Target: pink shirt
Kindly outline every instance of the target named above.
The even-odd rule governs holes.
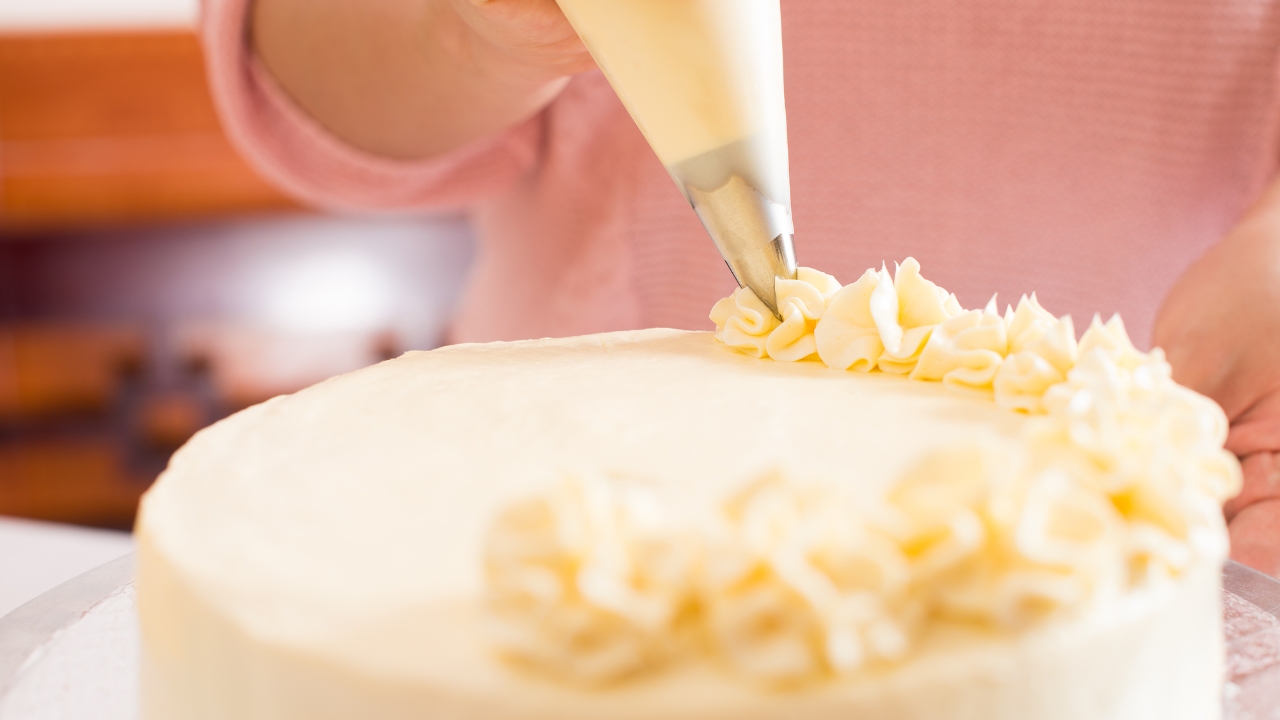
[[[914,255],[928,277],[956,293],[966,306],[981,306],[995,290],[1006,303],[1034,289],[1051,312],[1074,315],[1079,329],[1094,313],[1122,312],[1136,341],[1145,342],[1160,300],[1180,273],[1233,225],[1277,170],[1280,113],[1280,0],[782,0],[796,244],[799,261],[850,282],[868,267]],[[578,76],[546,110],[510,131],[442,157],[412,163],[373,157],[344,145],[296,108],[251,55],[245,41],[246,0],[205,0],[203,23],[212,86],[229,136],[266,177],[305,201],[330,209],[461,207],[474,219],[479,245],[476,267],[451,337],[458,342],[554,336],[653,326],[709,328],[708,311],[734,284],[711,242],[599,72]]]

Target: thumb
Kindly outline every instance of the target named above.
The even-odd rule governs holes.
[[[1230,523],[1247,508],[1255,504],[1280,499],[1280,454],[1269,452],[1258,452],[1245,457],[1242,464],[1243,470],[1243,484],[1241,493],[1224,505],[1224,514]],[[1280,547],[1280,533],[1275,538],[1275,543]]]
[[[1232,426],[1225,445],[1228,450],[1242,457],[1263,451],[1280,452],[1280,392],[1273,391],[1238,417],[1233,419]]]

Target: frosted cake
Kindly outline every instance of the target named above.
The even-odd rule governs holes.
[[[716,333],[652,330],[553,340],[457,346],[401,357],[250,408],[200,433],[178,453],[144,501],[138,525],[138,596],[143,632],[142,707],[146,719],[514,718],[1002,720],[1202,720],[1221,716],[1222,651],[1219,571],[1228,546],[1219,504],[1239,488],[1239,465],[1222,447],[1227,425],[1216,404],[1174,383],[1161,353],[1136,351],[1118,318],[1090,324],[1079,340],[1069,318],[1056,318],[1029,297],[1000,314],[994,305],[967,311],[907,261],[895,270],[871,270],[848,286],[811,269],[777,285],[781,321],[746,289],[713,308]]]

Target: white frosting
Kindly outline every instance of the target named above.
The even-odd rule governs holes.
[[[858,671],[870,662],[900,660],[915,648],[914,630],[931,619],[964,619],[1016,631],[1033,623],[1074,613],[1181,575],[1196,561],[1213,563],[1225,557],[1225,529],[1217,503],[1239,486],[1237,463],[1223,451],[1218,427],[1193,428],[1207,412],[1201,397],[1176,391],[1135,398],[1142,390],[1126,386],[1164,376],[1155,357],[1117,379],[1102,350],[1094,350],[1049,395],[1050,418],[1027,426],[1024,446],[945,446],[906,472],[883,497],[855,501],[828,485],[795,483],[775,474],[755,482],[685,524],[651,525],[651,534],[634,536],[627,514],[605,513],[607,529],[572,554],[573,561],[546,560],[560,568],[590,568],[598,555],[616,559],[606,576],[624,579],[609,586],[644,587],[659,593],[660,612],[622,590],[595,598],[586,590],[542,592],[545,603],[524,602],[506,616],[526,629],[504,649],[576,681],[611,680],[672,658],[635,648],[679,644],[673,618],[684,609],[728,663],[746,676],[775,684]],[[566,631],[557,613],[586,617],[606,613],[611,624],[577,623],[598,638],[576,667],[561,656],[574,653],[578,631]],[[497,537],[527,528],[504,547],[543,548],[550,523],[498,523]],[[527,565],[511,564],[492,581],[495,588],[532,584]],[[628,663],[604,668],[595,655],[615,648],[613,640],[627,644]],[[646,515],[657,519],[675,516],[686,501],[665,508],[645,494]],[[664,574],[659,581],[642,566],[622,558],[659,557]],[[553,505],[562,488],[545,499],[519,504],[514,512]]]
[[[552,541],[580,512],[559,513],[563,488],[513,507],[493,531],[502,548],[557,548],[550,555],[489,557],[490,585],[509,631],[504,651],[577,681],[610,680],[671,659],[679,635],[692,623],[729,664],[748,676],[776,683],[858,671],[870,662],[899,660],[911,652],[918,627],[950,617],[1013,630],[1100,604],[1181,575],[1197,561],[1218,562],[1225,556],[1225,530],[1218,506],[1239,489],[1239,464],[1222,448],[1227,421],[1215,403],[1176,385],[1160,350],[1144,355],[1132,345],[1118,316],[1104,325],[1097,317],[1078,344],[1070,318],[1054,318],[1032,295],[1000,317],[993,298],[984,309],[965,312],[951,295],[922,277],[918,263],[908,258],[894,273],[870,270],[846,288],[828,275],[802,267],[795,280],[777,280],[780,321],[745,287],[716,304],[711,313],[720,342],[754,357],[786,361],[818,360],[835,369],[903,374],[1041,418],[1026,424],[1016,444],[955,446],[941,439],[919,462],[876,493],[851,498],[814,478],[775,473],[698,508],[683,496],[664,508],[653,504],[646,517],[687,517],[636,534],[628,517],[657,500],[603,513],[599,528],[557,547]],[[661,581],[636,559],[660,557]],[[610,592],[592,592],[584,579],[598,576]],[[584,632],[595,640],[579,651]],[[515,522],[531,512],[542,520]]]
[[[784,361],[798,361],[813,357],[818,352],[813,334],[816,326],[824,314],[831,297],[842,288],[832,276],[806,268],[800,268],[795,280],[779,279],[776,284],[778,309],[783,321],[769,333],[766,343],[766,350],[769,357]]]
[[[819,351],[814,335],[818,321],[824,317],[828,304],[842,287],[831,275],[801,267],[795,280],[777,279],[776,290],[780,321],[749,288],[740,288],[712,308],[711,317],[718,327],[717,338],[729,346],[757,357],[768,357],[783,361],[799,361],[814,357]]]
[[[883,302],[873,293],[871,310],[885,347],[884,353],[877,364],[879,370],[907,375],[913,369],[934,327],[946,320],[963,312],[957,300],[944,290],[921,276],[919,263],[909,258],[896,269],[891,293],[887,281],[878,286]],[[887,274],[882,267],[881,276],[887,280]]]
[[[935,326],[948,319],[960,315],[962,311],[955,298],[921,276],[919,263],[909,258],[897,268],[893,279],[884,267],[879,271],[869,270],[853,284],[841,289],[833,278],[822,291],[834,287],[839,290],[827,300],[827,310],[813,328],[818,355],[823,362],[832,368],[865,371],[875,369],[904,375],[912,371]],[[717,338],[735,348],[730,331],[736,318],[727,306],[717,304],[710,317],[717,326]],[[804,281],[807,277],[802,273],[797,281]],[[795,282],[779,280],[778,285]],[[796,359],[788,357],[774,357],[780,360]],[[802,268],[801,273],[816,272]],[[760,332],[773,332],[762,327]]]
[[[1169,389],[1158,358],[1100,377],[1089,363],[1115,345],[1095,339],[1041,414],[1010,412],[942,385],[879,372],[836,372],[818,362],[762,362],[728,349],[708,333],[648,332],[453,348],[407,356],[247,410],[203,432],[180,451],[144,501],[138,526],[143,718],[337,719],[359,714],[393,720],[437,715],[505,719],[803,718],[1200,720],[1218,706],[1221,665],[1214,516],[1205,498],[1231,491],[1237,468],[1214,444],[1224,428],[1195,395]],[[1110,417],[1157,417],[1154,437],[1178,437],[1180,446],[1152,443],[1133,465],[1095,463],[1113,449],[1093,432]],[[1123,497],[1120,524],[1094,501]],[[627,681],[598,688],[602,677]]]
[[[886,533],[861,522],[853,502],[824,486],[801,487],[772,476],[752,484],[723,505],[705,535],[705,560],[699,577],[708,633],[718,650],[734,667],[750,676],[772,682],[796,681],[830,671],[847,674],[874,659],[900,659],[908,647],[906,622],[910,615],[904,605],[911,576],[907,557]]]
[[[1057,319],[1041,307],[1034,294],[1029,298],[1023,296],[1016,310],[1007,310],[1005,319],[1009,341],[1009,354],[997,372],[993,385],[996,404],[1003,408],[1034,413],[1043,412],[1042,397],[1049,387],[1063,381],[1076,360],[1077,350],[1074,328],[1069,316]]]
[[[749,288],[739,288],[729,297],[721,300],[713,307],[710,316],[717,326],[716,338],[728,346],[759,358],[766,357],[768,353],[767,347],[769,338],[781,323],[763,302]]]
[[[943,321],[935,327],[910,377],[917,380],[940,381],[949,388],[982,396],[992,396],[995,378],[1008,351],[1008,331],[1004,321],[994,310],[994,300],[982,311],[969,311]]]
[[[671,652],[678,621],[691,596],[692,549],[667,515],[667,507],[646,484],[603,476],[563,483],[550,495],[511,506],[499,517],[487,540],[485,556],[495,642],[516,658],[562,676],[593,682],[630,674]]]
[[[883,289],[892,285],[886,273],[868,270],[858,281],[841,289],[828,302],[824,320],[814,331],[815,343],[821,361],[830,367],[842,370],[869,371],[875,367],[884,351],[885,345],[876,317],[872,312],[872,296],[881,309],[878,314],[883,318],[887,311],[896,313],[896,295]],[[711,318],[717,325],[717,338],[727,343],[723,336],[722,324],[713,311]],[[882,292],[876,294],[878,286]]]

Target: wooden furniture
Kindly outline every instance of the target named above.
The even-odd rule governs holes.
[[[239,158],[223,134],[207,89],[200,46],[192,30],[0,33],[0,233],[205,216],[297,207],[261,179]]]
[[[139,496],[151,479],[128,462],[129,443],[121,443],[123,382],[143,365],[148,341],[139,328],[65,323],[43,323],[0,327],[0,514],[125,529],[131,525]]]
[[[193,28],[172,27],[142,30],[0,30],[0,242],[17,238],[55,241],[60,230],[200,218],[297,208],[242,161],[223,133],[207,87],[202,53]],[[140,329],[86,324],[70,320],[25,324],[0,316],[0,514],[127,529],[131,525],[137,501],[170,450],[217,414],[191,387],[160,393],[139,392],[132,372],[145,365],[151,341]]]
[[[129,471],[118,446],[108,438],[69,438],[0,444],[0,514],[45,520],[124,529],[131,527],[139,498],[151,480],[134,477]]]
[[[43,323],[0,327],[0,422],[14,423],[69,415],[100,414],[107,411],[116,400],[123,375],[141,366],[146,352],[146,339],[140,329],[128,326],[107,326],[64,323]]]

